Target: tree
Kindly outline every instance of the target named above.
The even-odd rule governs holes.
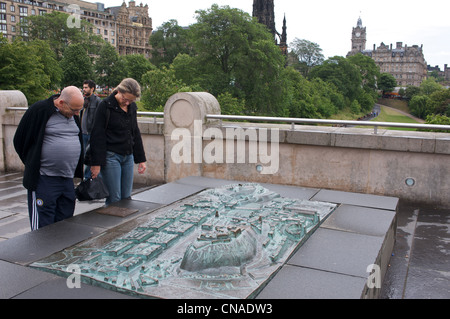
[[[133,54],[131,55],[121,56],[122,61],[125,69],[127,78],[132,78],[140,82],[141,82],[143,75],[149,71],[154,69],[156,67],[147,59],[146,59],[144,55],[140,54]]]
[[[430,100],[429,96],[423,95],[414,95],[409,104],[410,109],[412,114],[420,118],[425,119],[426,119],[427,116],[432,114],[432,113],[429,106]]]
[[[296,63],[293,64],[293,67],[301,72],[303,76],[308,77],[309,73],[313,67],[321,64],[324,60],[324,55],[322,54],[322,50],[318,44],[307,40],[295,38],[293,42],[290,45],[291,50],[291,54],[294,58]]]
[[[58,11],[54,11],[43,15],[28,16],[28,20],[25,24],[21,24],[21,28],[26,28],[28,33],[29,39],[40,39],[48,42],[50,46],[54,51],[58,60],[62,58],[64,52],[70,44],[84,44],[89,52],[94,54],[98,53],[98,48],[104,40],[100,37],[95,35],[91,31],[93,26],[85,20],[80,20],[80,28],[74,27],[68,23],[69,15]]]
[[[214,4],[210,9],[197,11],[197,22],[190,27],[191,35],[191,44],[195,53],[191,61],[196,68],[195,75],[191,76],[195,83],[215,96],[227,92],[231,93],[235,97],[246,100],[247,113],[263,112],[267,114],[274,113],[282,114],[284,91],[282,75],[285,63],[285,59],[274,42],[272,36],[264,25],[257,23],[249,14],[237,9],[232,9],[228,6],[220,7]]]
[[[379,66],[376,65],[375,61],[371,58],[360,53],[357,54],[349,57],[348,56],[347,60],[357,66],[360,72],[362,80],[362,85],[367,93],[374,93],[374,97],[376,96],[377,86],[377,81],[381,75]]]
[[[176,79],[174,70],[171,67],[167,68],[163,66],[162,68],[152,70],[143,75],[141,84],[144,89],[142,93],[141,101],[143,102],[145,109],[153,111],[163,111],[167,100],[173,95],[180,92],[190,92],[193,90],[181,81]]]
[[[94,76],[94,72],[92,63],[87,53],[87,50],[84,45],[80,44],[71,44],[65,51],[62,59],[60,63],[63,72],[62,81],[62,87],[73,86],[81,86],[84,80],[88,79],[92,79]]]
[[[96,59],[95,66],[95,70],[97,77],[97,82],[101,85],[110,87],[114,87],[118,85],[123,79],[127,77],[127,72],[124,61],[120,58],[118,53],[114,47],[110,43],[105,43],[105,44],[100,51],[99,57]]]
[[[38,57],[43,67],[44,73],[48,75],[50,79],[50,82],[48,88],[51,89],[58,89],[60,85],[62,77],[62,70],[57,60],[56,55],[47,42],[42,40],[34,40],[29,43],[30,46],[33,46],[38,53]]]
[[[344,97],[348,99],[350,103],[358,97],[361,92],[362,77],[359,69],[355,64],[351,63],[343,57],[335,56],[327,60],[322,64],[312,69],[309,77],[310,79],[319,78],[326,82],[334,84],[340,93],[341,92]]]
[[[150,39],[150,43],[152,46],[152,55],[151,62],[157,66],[159,66],[163,64],[167,66],[171,64],[176,57],[180,54],[189,54],[190,50],[188,42],[188,30],[178,25],[177,20],[170,20],[166,22],[154,32]]]
[[[445,89],[444,88],[444,87],[438,83],[436,81],[434,78],[428,78],[430,79],[426,79],[421,83],[420,88],[420,92],[423,94],[428,96],[432,94],[437,91]]]
[[[392,92],[395,88],[397,86],[397,82],[396,80],[391,74],[387,73],[382,73],[378,81],[378,87],[385,95],[385,92]]]
[[[48,90],[50,87],[50,76],[45,73],[45,66],[41,57],[40,58],[41,51],[37,50],[39,46],[24,42],[19,39],[17,39],[11,43],[4,37],[0,35],[0,89],[7,90],[19,90],[24,93],[30,105],[38,101],[48,97]]]

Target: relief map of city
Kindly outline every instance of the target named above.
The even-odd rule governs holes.
[[[285,198],[257,184],[237,184],[207,190],[181,201],[144,215],[84,242],[32,264],[36,268],[66,277],[70,277],[77,268],[83,282],[130,295],[145,298],[179,299],[183,298],[200,299],[254,298],[292,254],[297,250],[336,208],[336,204]]]

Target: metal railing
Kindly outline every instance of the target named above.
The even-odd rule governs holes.
[[[226,115],[207,115],[207,118],[213,120],[241,121],[258,122],[263,122],[282,123],[291,124],[291,129],[295,131],[295,125],[298,124],[325,125],[335,125],[345,127],[365,126],[374,127],[374,133],[377,134],[379,127],[404,128],[407,128],[423,130],[435,130],[450,131],[450,125],[417,124],[411,123],[398,123],[384,122],[362,121],[329,120],[315,119],[293,118],[267,117],[246,116]]]
[[[295,125],[300,124],[321,125],[325,125],[327,126],[332,125],[344,127],[348,127],[365,126],[374,128],[374,134],[378,134],[378,127],[404,128],[423,130],[444,131],[450,131],[450,125],[417,124],[413,123],[398,123],[384,122],[362,121],[334,120],[315,119],[297,118],[270,117],[258,116],[219,115],[209,115],[205,116],[211,120],[219,120],[223,125],[223,121],[234,121],[257,122],[284,123],[291,124],[291,129],[295,131]],[[138,116],[143,117],[153,117],[154,123],[157,123],[157,118],[164,117],[164,112],[138,112]],[[29,108],[11,107],[7,107],[6,110],[15,111],[25,111]]]

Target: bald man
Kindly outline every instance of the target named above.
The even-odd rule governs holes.
[[[83,107],[84,99],[82,93],[78,88],[72,86],[64,89],[60,95],[53,96],[48,99],[36,103],[30,107],[24,115],[17,129],[14,139],[14,146],[21,160],[25,166],[23,185],[28,191],[28,204],[31,228],[34,231],[63,220],[72,217],[74,213],[76,200],[73,177],[83,178],[83,170],[82,136],[79,115]]]

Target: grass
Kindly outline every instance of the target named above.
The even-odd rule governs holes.
[[[372,121],[379,122],[401,123],[410,123],[419,124],[419,122],[403,114],[391,109],[382,106],[381,109],[379,116],[375,119]],[[403,130],[414,131],[417,129],[399,128],[389,128],[387,129],[398,130]]]

